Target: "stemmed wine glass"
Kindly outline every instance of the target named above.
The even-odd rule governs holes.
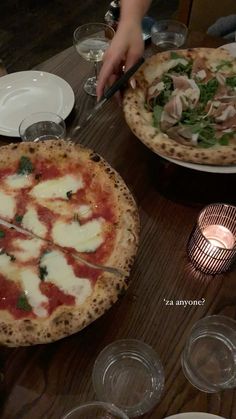
[[[96,90],[98,74],[98,63],[102,61],[105,52],[109,44],[115,33],[113,29],[109,26],[105,24],[101,23],[89,23],[83,25],[79,27],[75,30],[73,35],[74,45],[78,53],[85,59],[94,63],[95,76],[88,78],[84,85],[84,89],[89,95],[96,96]]]

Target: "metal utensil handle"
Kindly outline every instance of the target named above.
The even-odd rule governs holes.
[[[106,90],[104,94],[100,100],[101,101],[105,99],[107,99],[107,100],[117,92],[129,79],[138,69],[144,62],[145,60],[142,56],[137,62],[114,83],[111,87]]]

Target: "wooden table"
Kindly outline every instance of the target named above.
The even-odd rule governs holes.
[[[236,318],[236,271],[214,277],[193,274],[186,255],[186,243],[199,211],[206,203],[217,202],[236,203],[235,187],[236,175],[209,174],[179,167],[159,158],[138,141],[126,125],[122,112],[115,101],[111,101],[79,136],[79,141],[100,153],[122,176],[137,199],[142,225],[139,251],[133,268],[131,285],[122,299],[106,314],[81,332],[52,344],[17,349],[1,348],[0,353],[2,419],[58,419],[71,408],[84,402],[95,399],[91,377],[94,362],[98,354],[108,344],[120,338],[134,338],[142,340],[151,345],[157,352],[162,360],[165,372],[165,389],[160,403],[146,418],[160,419],[179,412],[202,411],[218,414],[228,419],[236,419],[236,391],[231,390],[211,395],[198,391],[187,381],[182,372],[180,358],[186,340],[192,326],[198,319],[211,314],[221,314]],[[84,93],[82,85],[91,70],[91,65],[82,60],[74,50],[70,48],[37,67],[61,76],[71,84],[76,96],[75,109],[67,120],[68,134],[75,124],[94,105],[94,100]],[[189,41],[190,46],[218,46],[223,42],[200,34],[191,34]],[[176,306],[176,300],[200,300],[205,304],[197,306]],[[173,301],[173,305],[167,305],[166,300]],[[2,143],[9,140],[2,137]]]

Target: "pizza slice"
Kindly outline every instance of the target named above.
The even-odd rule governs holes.
[[[10,228],[1,223],[0,231],[0,343],[9,346],[23,346],[50,342],[79,331],[104,313],[117,299],[119,295],[127,286],[125,278],[119,275],[99,269],[89,267],[68,253],[64,253],[61,249],[16,228]]]

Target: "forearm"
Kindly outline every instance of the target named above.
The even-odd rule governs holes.
[[[143,17],[147,11],[151,3],[151,0],[121,0],[121,12],[120,23],[124,23],[132,21],[138,23],[140,23]]]

